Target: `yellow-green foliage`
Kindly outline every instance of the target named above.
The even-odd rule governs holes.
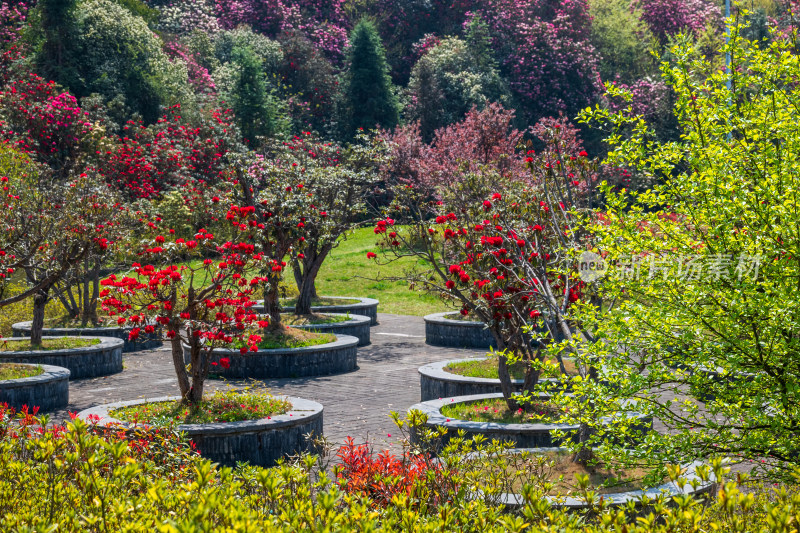
[[[134,435],[127,443],[114,433],[103,438],[80,420],[64,428],[39,433],[39,421],[28,415],[21,427],[0,409],[0,531],[111,531],[174,532],[213,531],[424,531],[493,532],[510,531],[595,533],[626,531],[630,533],[714,531],[797,531],[800,508],[800,494],[786,490],[743,493],[735,482],[724,484],[717,501],[706,506],[702,500],[685,497],[653,502],[648,512],[637,515],[632,509],[613,510],[597,505],[592,515],[564,513],[537,499],[532,485],[524,490],[526,504],[522,511],[514,514],[470,496],[471,490],[452,492],[437,502],[423,487],[447,486],[440,479],[457,474],[422,476],[408,494],[402,493],[380,507],[362,495],[348,493],[335,474],[317,468],[317,457],[307,456],[275,468],[218,468],[196,455],[174,435],[167,432]],[[474,476],[469,480],[478,489],[486,482]],[[721,476],[723,469],[718,462],[713,469]]]

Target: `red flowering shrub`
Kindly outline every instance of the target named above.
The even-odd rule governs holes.
[[[148,238],[144,239],[140,253],[141,261],[133,264],[132,274],[119,277],[113,275],[101,282],[104,288],[100,295],[104,309],[122,325],[131,326],[130,337],[135,340],[142,332],[152,334],[160,327],[171,347],[172,357],[182,397],[193,404],[202,400],[204,383],[215,357],[214,348],[243,344],[242,351],[255,350],[261,338],[252,332],[256,326],[267,325],[252,309],[255,302],[252,298],[259,287],[267,281],[264,277],[248,275],[262,264],[265,255],[256,252],[254,245],[241,241],[225,241],[202,228],[192,239],[175,238],[168,228],[161,228],[155,222],[143,220]],[[227,217],[237,236],[241,236],[253,208],[234,206],[228,209]],[[184,362],[183,345],[190,347],[190,370]],[[197,260],[188,264],[180,264],[176,260],[188,256]],[[205,258],[211,252],[217,259]]]
[[[373,507],[387,507],[394,497],[401,494],[411,496],[420,482],[426,478],[431,467],[431,463],[423,457],[406,452],[400,458],[392,454],[387,450],[374,455],[368,444],[355,445],[352,437],[347,437],[344,444],[335,455],[341,462],[341,468],[337,472],[337,478],[343,490],[348,493],[361,495],[369,498]]]
[[[195,202],[208,190],[206,186],[216,184],[227,166],[226,156],[236,145],[236,131],[230,111],[217,109],[202,113],[194,120],[183,115],[179,104],[169,108],[164,116],[153,125],[145,126],[141,123],[130,122],[123,127],[123,136],[117,145],[102,154],[101,170],[107,182],[134,198],[154,198],[171,189],[180,190],[191,208],[199,208]]]
[[[571,338],[575,327],[568,320],[573,305],[583,297],[583,283],[577,276],[574,252],[585,245],[587,237],[579,232],[576,214],[590,205],[595,171],[585,151],[565,151],[580,147],[559,123],[552,122],[537,129],[548,147],[542,154],[517,155],[513,165],[528,164],[531,174],[525,183],[491,168],[480,168],[464,172],[459,181],[439,183],[434,190],[437,201],[431,201],[427,190],[401,185],[394,188],[395,200],[375,229],[387,260],[411,255],[427,266],[410,271],[405,278],[415,286],[438,295],[460,307],[463,314],[471,314],[486,324],[500,349],[499,370],[502,390],[510,408],[514,408],[513,391],[507,365],[509,360],[524,361],[527,365],[524,390],[529,391],[537,384],[546,349],[551,343]],[[408,229],[394,228],[400,223],[409,225]]]

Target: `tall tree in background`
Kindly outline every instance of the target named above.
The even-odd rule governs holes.
[[[348,135],[353,135],[358,128],[370,129],[375,127],[392,128],[399,122],[399,106],[397,98],[393,91],[383,45],[374,24],[367,20],[362,19],[351,32],[351,44],[348,54],[349,73],[345,96],[350,115]]]
[[[41,0],[37,6],[43,40],[39,61],[40,67],[44,75],[66,86],[72,86],[78,79],[75,69],[71,67],[68,58],[72,44],[75,40],[75,10],[78,0]]]
[[[257,136],[274,134],[278,129],[278,116],[277,103],[268,90],[263,71],[261,61],[249,47],[235,47],[232,54],[232,59],[239,69],[234,89],[235,93],[232,98],[233,108],[239,122],[243,137],[248,143],[253,144]]]

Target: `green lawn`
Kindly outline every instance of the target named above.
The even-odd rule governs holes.
[[[379,252],[372,228],[362,228],[350,235],[338,247],[334,249],[322,267],[317,279],[317,290],[320,295],[341,296],[357,296],[374,298],[380,300],[379,311],[386,313],[414,315],[420,316],[445,310],[445,304],[434,296],[410,290],[406,282],[398,281],[380,281],[380,278],[398,276],[402,275],[404,268],[408,268],[414,264],[413,258],[405,258],[388,265],[378,266],[375,261],[366,259],[366,252]],[[292,276],[291,272],[287,272],[285,279],[291,284]]]
[[[374,298],[380,300],[379,311],[385,313],[403,314],[420,316],[449,309],[437,297],[408,289],[408,283],[401,281],[381,281],[381,279],[402,276],[404,270],[415,264],[414,258],[404,258],[388,265],[378,266],[374,259],[370,260],[366,258],[367,252],[380,252],[372,228],[362,228],[347,236],[338,247],[333,250],[322,267],[317,279],[317,289],[320,296],[354,296]],[[296,296],[297,292],[292,272],[290,268],[284,272],[284,283],[287,297]],[[203,286],[207,280],[198,278],[193,281],[196,287]],[[191,263],[197,267],[203,260],[196,260]]]

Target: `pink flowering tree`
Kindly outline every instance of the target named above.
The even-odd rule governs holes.
[[[504,109],[501,105],[492,103],[482,110],[472,109],[462,121],[436,130],[432,142],[428,145],[423,142],[418,124],[413,123],[399,127],[392,132],[384,132],[383,137],[390,147],[389,161],[384,165],[384,176],[387,181],[397,182],[432,191],[438,187],[458,181],[465,173],[473,173],[485,168],[491,168],[503,176],[515,180],[527,181],[530,175],[523,159],[516,157],[517,145],[523,140],[523,133],[512,126],[514,111]],[[454,152],[454,145],[459,148]]]
[[[202,229],[191,239],[184,239],[150,221],[145,226],[139,260],[132,264],[130,273],[119,277],[113,275],[103,280],[101,293],[103,309],[121,325],[132,327],[129,335],[133,340],[143,333],[151,334],[160,328],[169,343],[181,395],[189,404],[202,401],[205,379],[214,364],[228,364],[226,359],[215,360],[214,349],[239,346],[241,351],[255,350],[260,338],[254,329],[268,326],[253,310],[254,296],[267,279],[249,273],[258,268],[265,257],[252,244],[237,239],[247,237],[240,229],[251,212],[248,208],[231,207],[229,219],[234,238],[227,240]],[[189,346],[189,366],[184,362],[183,345]]]

